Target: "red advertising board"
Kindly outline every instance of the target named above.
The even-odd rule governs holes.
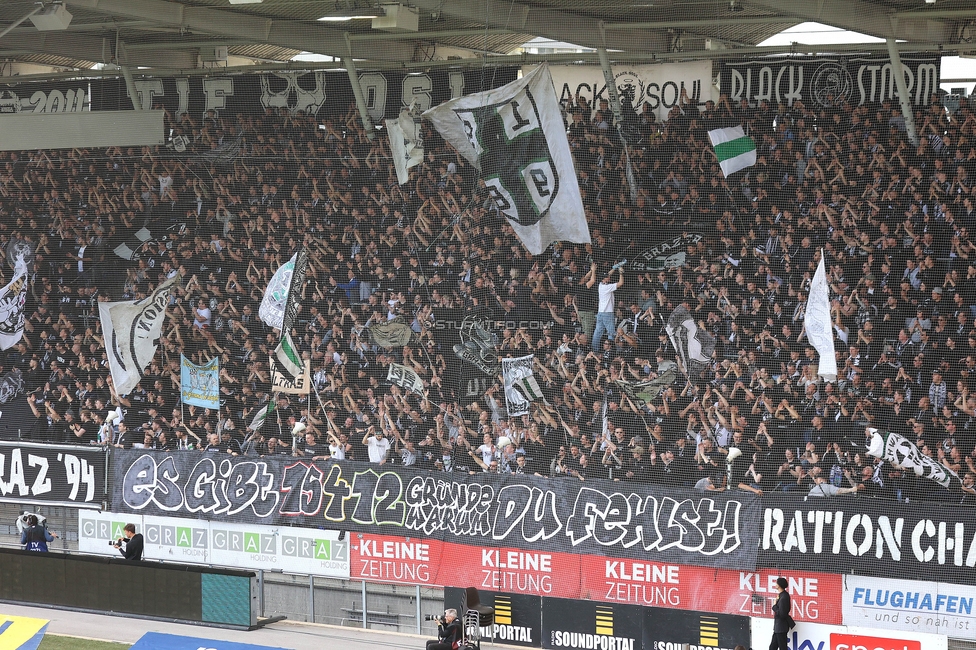
[[[352,578],[370,581],[447,586],[474,586],[487,591],[620,603],[757,617],[772,617],[771,606],[775,599],[775,579],[781,575],[788,579],[793,605],[793,617],[798,621],[837,625],[842,623],[842,575],[766,570],[750,572],[562,553],[529,552],[512,548],[482,547],[424,539],[355,534],[350,545],[350,572]]]
[[[903,640],[848,634],[838,634],[830,633],[830,650],[921,650],[921,642],[914,640]]]

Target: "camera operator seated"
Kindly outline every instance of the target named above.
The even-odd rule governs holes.
[[[440,618],[428,617],[428,620],[436,620],[438,624],[438,639],[427,641],[426,646],[426,650],[455,650],[459,647],[462,637],[461,623],[457,617],[457,610],[448,608]]]
[[[143,536],[136,533],[136,529],[134,524],[129,523],[123,528],[124,538],[120,538],[114,542],[110,542],[115,548],[119,550],[125,560],[138,561],[142,559],[144,544]]]

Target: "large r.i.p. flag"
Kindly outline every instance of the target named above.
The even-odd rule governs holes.
[[[557,241],[590,243],[590,237],[564,123],[548,67],[543,64],[520,79],[494,90],[474,94],[448,101],[424,113],[441,135],[468,160],[479,167],[490,199],[498,213],[508,221],[527,250],[533,255],[541,254],[550,243]]]

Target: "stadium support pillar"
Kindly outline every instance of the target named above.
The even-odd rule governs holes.
[[[896,41],[892,38],[887,38],[886,42],[891,63],[892,71],[899,97],[901,110],[904,118],[908,139],[916,148],[919,144],[919,138],[914,120],[913,110]]]
[[[353,58],[350,56],[342,59],[344,67],[345,67],[349,76],[355,99],[367,137],[370,141],[375,138],[375,134],[367,108],[366,101],[358,77],[358,73],[354,63]]]
[[[127,66],[122,65],[120,68],[125,81],[128,94],[132,102],[133,108],[136,111],[142,111],[143,107],[139,99],[139,95],[135,86],[131,72]]]
[[[613,75],[608,54],[605,47],[599,47],[597,50],[606,85],[609,103],[613,114],[614,124],[619,125],[622,119],[622,111],[615,81]]]

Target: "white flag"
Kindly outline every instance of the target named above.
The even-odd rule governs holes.
[[[295,265],[298,253],[296,253],[290,260],[278,268],[271,279],[260,304],[258,315],[261,320],[271,327],[281,329]]]
[[[816,349],[819,355],[819,362],[818,375],[828,382],[835,382],[837,378],[837,366],[834,348],[832,321],[830,311],[829,289],[827,284],[824,259],[821,250],[821,259],[811,284],[804,320],[804,324],[807,337]]]
[[[710,130],[708,134],[723,173],[727,177],[736,172],[756,164],[757,155],[755,141],[744,133],[742,126]]]
[[[398,182],[401,186],[409,181],[409,169],[419,164],[423,161],[424,154],[419,125],[408,109],[403,109],[397,119],[389,119],[385,120],[387,131],[389,137],[392,156],[397,175]]]
[[[0,350],[6,350],[17,344],[23,336],[25,319],[24,310],[26,300],[28,280],[28,270],[25,263],[20,262],[14,272],[14,279],[0,290]]]
[[[121,396],[128,394],[141,380],[143,370],[148,366],[156,352],[171,292],[180,279],[178,275],[160,284],[150,296],[139,301],[98,302],[100,320],[108,356],[109,367],[116,392]]]
[[[500,88],[451,100],[424,113],[441,135],[468,160],[479,167],[489,195],[500,215],[506,218],[529,253],[533,255],[541,254],[550,243],[557,241],[590,243],[590,237],[561,111],[548,67],[543,64],[522,78]]]
[[[512,417],[528,414],[531,401],[542,398],[542,392],[534,376],[533,367],[534,355],[529,355],[524,357],[502,360],[503,379],[508,415]]]

